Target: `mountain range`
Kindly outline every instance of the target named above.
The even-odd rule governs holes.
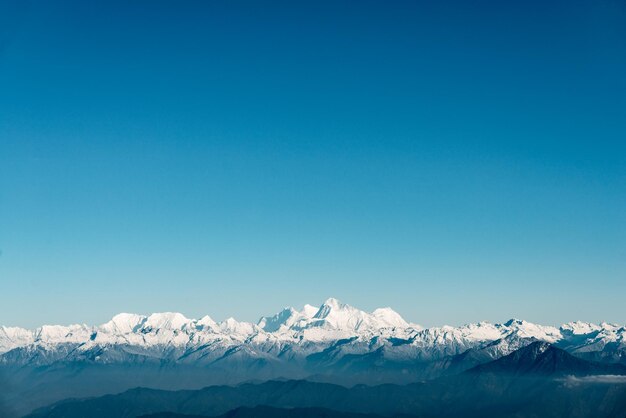
[[[535,342],[499,359],[473,368],[458,375],[405,385],[358,385],[350,388],[332,384],[294,380],[272,381],[256,384],[250,383],[232,386],[210,386],[200,390],[172,391],[138,388],[115,395],[60,402],[34,412],[28,418],[100,418],[115,417],[128,418],[140,416],[161,417],[284,417],[373,418],[385,416],[402,417],[572,417],[623,417],[626,412],[626,366],[615,364],[608,365],[579,359],[547,343]],[[602,382],[598,377],[607,377],[612,372],[613,381]]]
[[[200,319],[189,319],[179,313],[159,313],[144,315],[122,313],[100,326],[74,325],[66,326],[48,325],[32,330],[14,327],[0,327],[0,364],[49,365],[58,362],[91,362],[100,364],[150,361],[198,364],[215,364],[233,357],[253,357],[274,361],[301,359],[316,354],[332,352],[335,360],[351,355],[361,355],[383,350],[385,359],[397,361],[410,360],[431,361],[462,353],[470,349],[479,349],[490,359],[499,357],[535,340],[549,342],[575,355],[590,359],[626,363],[626,327],[614,324],[574,322],[557,327],[539,325],[515,319],[499,324],[483,322],[456,327],[449,326],[426,328],[408,322],[390,308],[381,308],[369,313],[330,298],[319,307],[307,305],[301,310],[286,308],[273,316],[263,317],[256,324],[236,321],[233,317],[219,323],[206,316]]]
[[[256,323],[240,322],[232,318],[217,323],[208,316],[191,320],[179,313],[159,313],[147,315],[121,313],[100,326],[74,325],[67,326],[49,325],[32,330],[12,327],[0,327],[0,405],[11,405],[16,415],[71,397],[92,397],[142,387],[166,390],[193,390],[212,385],[237,385],[243,382],[258,383],[277,379],[298,380],[345,385],[412,384],[461,374],[503,358],[535,343],[546,343],[568,355],[573,369],[577,360],[607,367],[617,364],[626,365],[626,327],[614,324],[574,322],[557,327],[539,325],[515,319],[498,324],[483,322],[455,327],[449,326],[426,328],[408,322],[389,307],[367,312],[330,298],[318,307],[306,304],[302,309],[286,308],[274,315],[263,317]]]

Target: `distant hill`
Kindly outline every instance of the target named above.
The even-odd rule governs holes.
[[[253,408],[243,407],[237,408],[217,417],[213,417],[181,414],[165,412],[141,416],[140,418],[384,418],[380,415],[365,414],[335,411],[329,409],[319,408],[277,408],[265,406],[258,406]]]
[[[348,388],[332,384],[310,382],[301,380],[269,381],[264,383],[233,386],[212,386],[199,390],[171,391],[137,388],[120,394],[80,400],[69,400],[35,411],[30,418],[84,418],[134,417],[162,413],[203,416],[244,417],[250,416],[263,417],[263,413],[272,413],[274,417],[290,417],[298,411],[304,413],[325,413],[331,415],[310,415],[334,417],[357,417],[361,414],[375,414],[388,416],[402,414],[424,417],[478,417],[519,418],[528,417],[609,418],[626,416],[626,370],[620,365],[603,365],[582,360],[548,344],[538,342],[522,348],[502,358],[459,374],[421,383],[402,385],[357,386]]]

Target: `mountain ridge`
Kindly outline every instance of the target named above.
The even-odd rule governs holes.
[[[369,313],[341,304],[337,301],[315,309],[311,305],[300,311],[288,308],[258,324],[243,323],[230,319],[217,323],[207,316],[195,321],[176,313],[149,315],[120,314],[99,328],[70,327],[66,328],[50,326],[28,335],[31,340],[0,354],[0,381],[5,380],[11,390],[0,394],[0,405],[4,399],[21,413],[70,397],[88,397],[120,392],[139,386],[168,390],[190,390],[212,385],[231,385],[254,381],[306,379],[315,382],[327,382],[350,387],[357,384],[409,384],[458,375],[475,367],[500,359],[534,343],[552,344],[581,359],[624,364],[623,327],[577,323],[559,328],[542,326],[515,319],[502,324],[479,323],[458,327],[423,328],[397,326],[396,318],[387,308]],[[19,338],[24,338],[24,331],[14,331]],[[373,312],[381,313],[385,321],[377,322],[379,316]],[[264,330],[268,325],[273,332]]]
[[[299,416],[356,417],[366,412],[385,416],[454,417],[458,416],[479,417],[557,417],[561,416],[580,417],[613,417],[615,412],[626,413],[626,381],[600,384],[579,379],[577,386],[569,386],[558,379],[568,371],[573,376],[587,376],[610,370],[577,358],[545,342],[535,342],[504,357],[457,375],[409,385],[359,385],[349,388],[327,383],[319,383],[302,380],[272,380],[260,383],[248,383],[232,386],[210,386],[198,390],[166,391],[144,388],[137,388],[115,395],[59,402],[40,409],[31,414],[30,418],[71,418],[89,415],[95,418],[113,416],[127,417],[140,416],[159,418],[195,416],[218,417],[278,416],[288,418]],[[626,376],[626,367],[613,364],[613,370]],[[601,413],[596,406],[599,401],[606,402]]]
[[[599,361],[626,363],[626,328],[617,324],[573,322],[557,327],[540,325],[517,319],[495,324],[487,322],[472,323],[457,327],[447,326],[426,328],[407,322],[391,308],[380,308],[367,312],[330,298],[319,306],[306,305],[300,310],[288,307],[272,316],[261,317],[257,323],[241,322],[231,317],[218,323],[208,316],[192,320],[177,312],[154,313],[149,315],[121,313],[100,326],[74,325],[67,326],[47,325],[31,330],[15,327],[0,327],[0,364],[49,365],[59,361],[70,362],[77,361],[107,364],[129,361],[172,362],[212,364],[216,362],[261,360],[266,364],[288,361],[306,363],[312,354],[319,360],[326,353],[334,359],[380,352],[386,360],[397,363],[411,361],[428,362],[439,361],[473,350],[471,358],[488,360],[498,358],[534,341],[542,341],[562,347],[572,354]]]
[[[89,326],[84,324],[60,325],[44,325],[31,330],[26,328],[0,326],[0,355],[14,348],[34,343],[68,343],[85,341],[87,336],[91,339],[97,338],[97,334],[123,335],[137,333],[145,334],[157,330],[196,332],[200,331],[249,335],[262,332],[277,335],[293,332],[308,332],[311,338],[323,338],[324,331],[333,339],[338,339],[332,333],[350,333],[354,335],[390,329],[421,331],[461,332],[464,338],[495,341],[502,336],[502,329],[516,330],[522,337],[534,338],[553,343],[567,336],[603,335],[610,338],[609,342],[623,342],[624,326],[606,323],[597,324],[579,321],[562,324],[559,328],[551,326],[544,326],[517,319],[511,319],[505,322],[493,324],[485,321],[465,324],[457,327],[447,325],[427,328],[406,321],[390,307],[376,309],[371,312],[367,312],[342,303],[334,298],[330,298],[318,307],[306,304],[301,311],[289,306],[274,315],[261,317],[256,323],[238,321],[231,317],[223,321],[217,322],[207,315],[199,319],[190,319],[177,312],[163,312],[144,315],[129,313],[120,313],[104,324],[97,326]]]

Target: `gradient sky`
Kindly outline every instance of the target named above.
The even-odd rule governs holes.
[[[550,325],[573,320],[626,322],[626,8],[620,0],[514,1],[344,1],[278,2],[206,1],[0,2],[0,324],[34,327],[45,323],[102,323],[118,312],[180,311],[190,317],[257,319],[286,305],[318,304],[330,296],[364,309],[391,305],[408,320],[427,325],[459,324],[479,320],[504,321],[513,316]]]

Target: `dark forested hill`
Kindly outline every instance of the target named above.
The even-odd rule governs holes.
[[[626,370],[620,365],[607,366],[582,360],[548,344],[537,342],[500,359],[457,375],[409,385],[356,386],[349,388],[337,385],[299,380],[275,381],[235,386],[212,386],[200,390],[168,391],[138,388],[120,394],[88,399],[65,401],[37,411],[30,418],[89,418],[132,417],[160,413],[233,417],[289,417],[296,416],[358,417],[362,414],[374,414],[390,416],[402,414],[424,417],[516,417],[623,418],[626,414]],[[260,406],[280,409],[264,409]]]
[[[237,408],[217,417],[211,418],[383,418],[383,416],[379,415],[344,412],[321,408],[277,408],[265,406],[252,407],[254,408],[244,407]],[[190,415],[165,412],[146,415],[139,418],[210,418],[206,416]]]

